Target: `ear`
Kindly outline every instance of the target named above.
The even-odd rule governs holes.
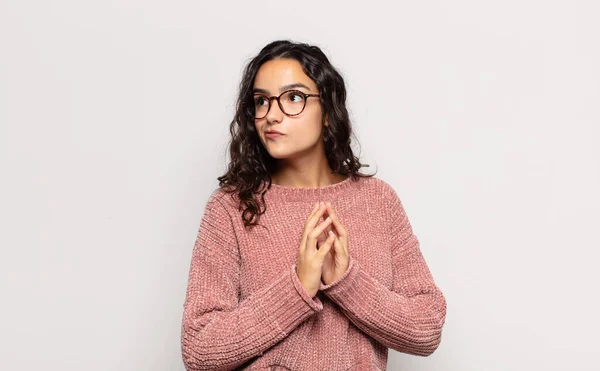
[[[328,126],[328,117],[329,116],[325,115],[324,122],[324,126]]]

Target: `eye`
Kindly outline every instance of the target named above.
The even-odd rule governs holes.
[[[265,104],[266,103],[266,99],[262,96],[255,96],[254,99],[255,106],[259,107],[260,106]]]
[[[282,97],[282,98],[284,102],[293,103],[302,103],[304,100],[304,96],[302,92],[295,90],[291,91],[289,91],[285,93]]]
[[[297,92],[291,92],[289,96],[291,101],[295,102],[299,102],[303,100],[304,99],[303,95]]]

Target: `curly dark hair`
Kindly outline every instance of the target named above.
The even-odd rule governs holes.
[[[254,81],[258,70],[263,63],[273,59],[296,59],[301,65],[304,73],[316,83],[319,91],[323,114],[322,119],[328,122],[323,137],[327,161],[334,172],[343,175],[348,175],[352,181],[357,181],[359,177],[371,177],[376,174],[364,174],[359,172],[360,167],[370,167],[360,163],[351,148],[351,137],[354,137],[346,104],[346,88],[342,76],[333,66],[319,47],[303,43],[298,43],[287,40],[279,40],[268,43],[244,68],[237,99],[235,116],[230,125],[229,155],[230,159],[226,173],[218,177],[219,187],[228,193],[237,193],[239,200],[239,207],[245,227],[257,225],[259,217],[266,209],[264,195],[271,186],[272,180],[271,176],[276,168],[276,159],[271,156],[264,147],[255,128],[253,93]],[[260,207],[256,195],[260,195],[264,209]]]

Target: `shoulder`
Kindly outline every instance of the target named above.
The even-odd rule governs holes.
[[[365,178],[362,180],[365,187],[367,189],[373,194],[382,199],[386,200],[390,197],[397,197],[396,192],[393,186],[387,181],[378,177],[372,176],[373,177]]]
[[[397,212],[404,213],[404,208],[403,203],[396,189],[391,182],[379,178],[371,177],[368,182],[369,186],[372,190],[371,194],[375,196],[382,206],[385,209],[392,213]]]
[[[212,190],[208,198],[207,204],[215,205],[219,204],[222,208],[229,209],[233,207],[239,203],[239,199],[236,192],[228,192],[221,188],[217,187]]]
[[[220,188],[214,188],[209,194],[205,201],[204,212],[203,218],[215,221],[216,219],[221,223],[226,221],[230,221],[232,217],[234,209],[232,209],[234,206],[232,201],[231,194],[226,192]]]

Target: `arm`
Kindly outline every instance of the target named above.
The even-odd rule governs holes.
[[[396,192],[386,182],[385,187],[385,197],[393,245],[392,250],[394,277],[393,290],[389,289],[361,268],[359,262],[350,256],[349,267],[342,277],[328,285],[321,284],[320,288],[326,295],[340,306],[342,312],[359,328],[385,346],[400,352],[416,355],[427,356],[433,353],[441,342],[441,334],[446,314],[446,299],[435,283],[420,250],[417,238],[413,233],[411,225]]]
[[[213,193],[207,204],[198,232],[193,250],[183,314],[181,334],[181,348],[183,360],[187,370],[223,370],[232,369],[261,354],[285,337],[307,318],[323,309],[322,302],[316,297],[312,298],[304,289],[295,272],[295,264],[281,272],[274,281],[264,286],[239,303],[240,263],[238,248],[231,219],[226,210]]]

